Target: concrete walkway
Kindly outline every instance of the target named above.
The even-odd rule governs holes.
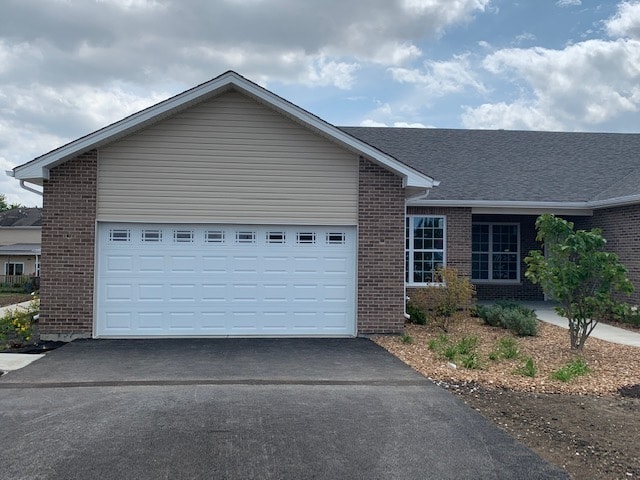
[[[633,346],[640,347],[640,333],[638,333],[599,322],[590,336],[614,343]],[[558,315],[554,309],[555,305],[553,302],[521,302],[521,304],[536,311],[537,316],[542,321],[568,329],[568,320]]]

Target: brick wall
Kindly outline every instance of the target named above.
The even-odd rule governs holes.
[[[91,151],[52,169],[50,173],[50,179],[44,182],[41,271],[41,296],[40,329],[42,338],[53,338],[58,335],[69,337],[90,337],[92,332],[93,306],[95,227],[96,209],[97,152]]]
[[[404,221],[405,199],[401,179],[393,174],[365,159],[360,159],[359,177],[358,278],[358,330],[359,334],[374,333],[396,333],[402,330],[404,322]]]
[[[640,205],[627,206],[595,210],[590,222],[586,227],[582,225],[578,228],[590,228],[597,227],[602,229],[603,236],[607,241],[607,249],[616,253],[628,271],[628,275],[635,288],[634,292],[631,297],[623,296],[619,299],[636,304],[640,304]]]

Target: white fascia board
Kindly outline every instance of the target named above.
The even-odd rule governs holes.
[[[474,213],[486,213],[492,210],[499,210],[503,211],[508,208],[512,209],[538,211],[570,211],[577,215],[586,215],[590,210],[637,204],[640,204],[640,195],[632,195],[630,196],[620,197],[604,200],[577,202],[557,202],[521,201],[465,200],[451,200],[409,199],[407,203],[410,206],[458,207],[469,207],[474,209]]]
[[[87,151],[118,139],[127,134],[183,109],[187,108],[190,104],[199,102],[227,87],[234,87],[293,117],[310,128],[324,134],[336,142],[365,157],[402,177],[404,186],[411,187],[431,188],[439,183],[430,177],[421,173],[348,134],[312,114],[248,80],[234,72],[230,71],[223,74],[219,77],[168,99],[50,152],[14,169],[14,178],[30,180],[48,178],[48,169]]]
[[[595,209],[600,209],[614,207],[637,204],[640,203],[640,194],[636,195],[633,195],[602,200],[592,201],[588,202],[591,207]]]

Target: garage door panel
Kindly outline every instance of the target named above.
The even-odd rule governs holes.
[[[173,336],[222,335],[251,336],[255,335],[288,336],[320,335],[350,336],[355,334],[355,227],[313,227],[198,225],[185,226],[126,224],[100,224],[99,237],[96,334],[100,336]]]

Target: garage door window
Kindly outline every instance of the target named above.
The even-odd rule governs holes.
[[[279,231],[277,232],[267,232],[266,236],[267,242],[267,243],[274,244],[284,244],[286,240],[286,237],[285,232]]]
[[[162,242],[162,230],[158,229],[143,229],[141,233],[141,239],[143,243],[152,242]]]
[[[204,235],[205,241],[205,243],[224,243],[225,237],[224,231],[216,230],[207,230]]]
[[[243,244],[252,244],[256,242],[256,233],[252,231],[240,231],[236,232],[236,243]]]
[[[131,238],[131,231],[128,229],[110,229],[109,234],[109,242],[130,242]]]
[[[346,236],[344,232],[328,232],[326,238],[326,244],[340,245],[344,244],[346,240]]]
[[[174,242],[179,243],[192,243],[194,240],[194,230],[174,230],[173,233]]]
[[[316,236],[315,232],[298,232],[297,235],[297,243],[300,244],[315,244],[316,240]]]

